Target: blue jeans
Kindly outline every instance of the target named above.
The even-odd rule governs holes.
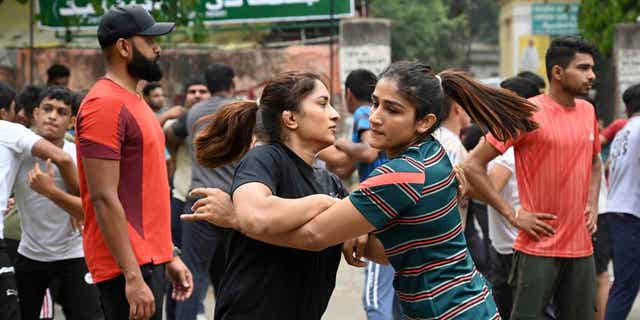
[[[224,254],[223,250],[219,250],[221,241],[220,240],[222,233],[219,228],[207,222],[201,221],[195,222],[182,222],[182,260],[192,273],[194,286],[192,294],[190,298],[184,301],[176,303],[176,319],[181,320],[191,320],[195,319],[198,313],[204,313],[204,307],[203,303],[210,283],[213,283],[215,292],[218,277],[221,275],[221,271],[224,265]],[[189,211],[194,202],[193,200],[188,200],[185,205],[185,211]]]
[[[402,315],[400,303],[393,287],[393,283],[395,271],[391,265],[385,265],[377,264],[368,260],[365,269],[365,285],[363,295],[363,304],[368,320],[386,320],[401,319]]]
[[[640,218],[630,214],[620,213],[608,213],[608,220],[610,233],[610,237],[613,253],[614,281],[610,291],[605,314],[605,318],[609,320],[626,319],[637,296],[640,286]]]

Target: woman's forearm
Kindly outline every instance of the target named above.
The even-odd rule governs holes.
[[[249,213],[241,206],[234,206],[237,214],[239,228],[242,232],[251,237],[257,237],[279,235],[283,233],[297,229],[334,204],[338,200],[325,195],[313,195],[302,198],[294,199],[286,199],[275,196],[269,196],[263,205],[252,209]]]

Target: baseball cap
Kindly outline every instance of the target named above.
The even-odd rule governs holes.
[[[109,9],[102,17],[100,21],[97,33],[100,46],[104,48],[113,45],[120,38],[128,38],[135,35],[152,36],[159,36],[167,34],[171,32],[176,24],[172,22],[156,22],[149,12],[139,5],[128,5],[120,6],[116,5]]]

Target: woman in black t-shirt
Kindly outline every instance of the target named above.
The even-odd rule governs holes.
[[[251,222],[240,227],[268,236],[275,236],[311,219],[318,213],[319,203],[327,207],[348,194],[339,179],[325,170],[313,167],[315,156],[319,151],[333,144],[339,115],[330,103],[327,87],[317,75],[309,73],[287,73],[271,81],[264,88],[260,102],[238,102],[225,107],[208,119],[212,121],[195,140],[196,157],[202,165],[214,167],[234,161],[245,153],[234,174],[232,193],[235,211],[252,216]],[[340,257],[340,246],[334,246],[318,252],[300,250],[276,246],[252,239],[229,229],[225,238],[225,267],[216,297],[215,319],[321,319],[333,290]],[[259,110],[267,143],[248,150]],[[290,200],[306,197],[304,201]],[[222,142],[220,136],[226,136]]]

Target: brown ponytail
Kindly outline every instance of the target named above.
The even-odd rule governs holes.
[[[443,70],[439,75],[442,81],[442,87],[446,95],[458,103],[477,124],[484,129],[489,131],[499,140],[504,141],[515,137],[520,133],[534,130],[539,126],[530,118],[537,108],[530,102],[507,90],[493,88],[474,80],[461,71],[451,70]]]
[[[206,127],[199,131],[194,140],[194,150],[196,159],[202,166],[214,168],[234,162],[241,158],[250,148],[253,137],[253,133],[255,126],[258,107],[255,101],[243,101],[229,104],[223,107],[214,114],[203,118],[198,121],[195,126],[207,121]]]

